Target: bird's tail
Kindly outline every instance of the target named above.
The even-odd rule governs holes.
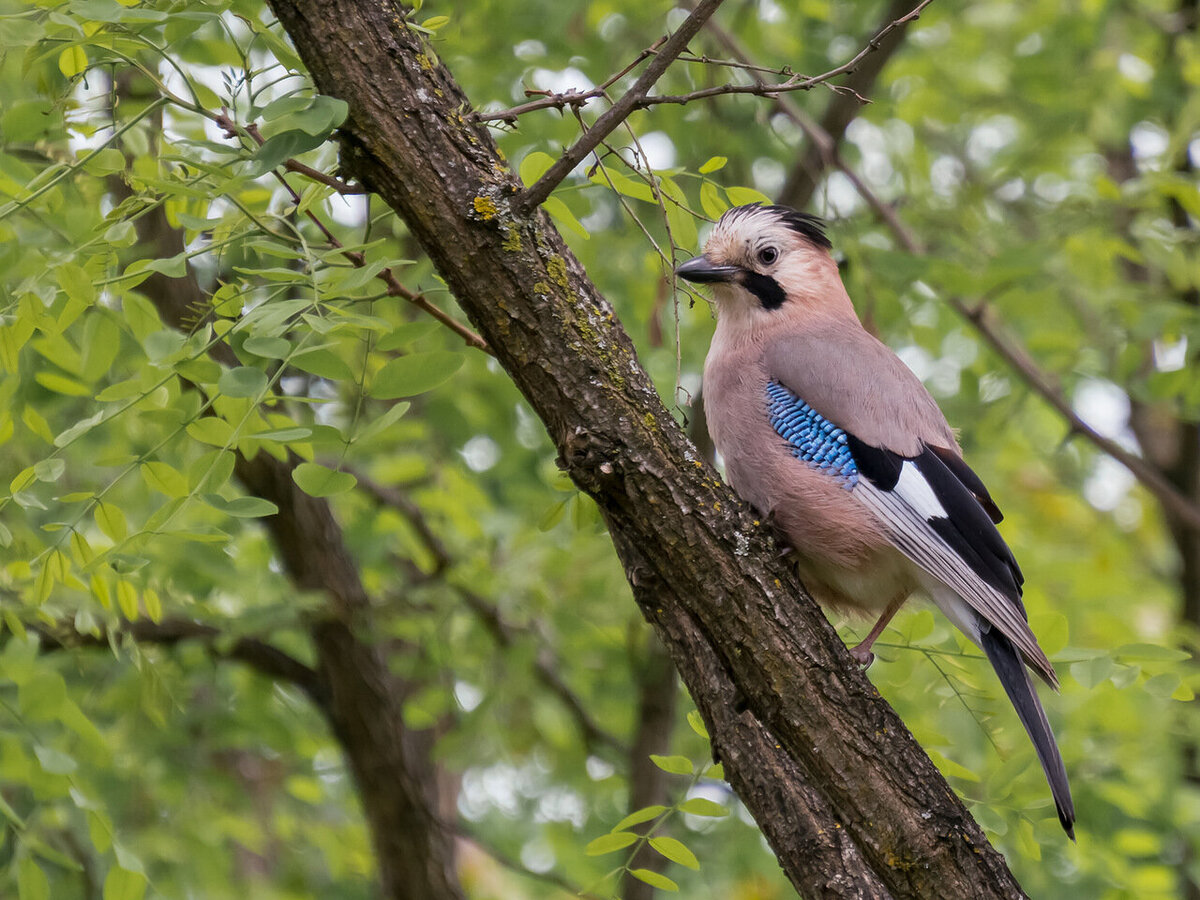
[[[979,643],[989,659],[1033,744],[1050,787],[1060,821],[1068,836],[1074,841],[1075,813],[1066,771],[1060,752],[1044,711],[1019,653],[1013,643],[997,629],[981,622]]]

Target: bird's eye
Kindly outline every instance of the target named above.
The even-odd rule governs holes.
[[[765,265],[770,265],[774,263],[778,256],[778,251],[773,247],[766,247],[759,251],[758,256],[759,261]]]

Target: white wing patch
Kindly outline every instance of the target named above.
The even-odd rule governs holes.
[[[919,514],[927,519],[936,518],[947,518],[948,514],[924,476],[912,461],[906,461],[902,464],[899,478],[894,490]]]
[[[959,597],[986,621],[995,626],[1016,645],[1028,662],[1048,684],[1057,689],[1058,681],[1053,668],[1016,605],[993,586],[984,581],[945,541],[931,526],[928,518],[897,490],[883,492],[867,479],[860,479],[852,495],[875,513],[886,527],[894,544],[907,556]],[[920,485],[932,494],[930,487],[921,478]],[[954,622],[960,617],[946,610]],[[934,595],[935,602],[945,598]],[[962,629],[971,637],[972,630]]]

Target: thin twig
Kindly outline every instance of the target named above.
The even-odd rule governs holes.
[[[685,50],[688,43],[721,4],[722,0],[702,0],[689,16],[655,53],[654,58],[634,84],[617,102],[598,118],[589,130],[552,165],[540,179],[520,196],[516,205],[520,211],[527,214],[541,204],[561,181],[634,111],[677,56]]]
[[[587,104],[590,100],[605,96],[608,88],[647,58],[653,55],[668,38],[662,37],[648,48],[644,49],[633,61],[611,76],[598,86],[583,92],[573,90],[557,93],[546,91],[526,91],[526,96],[542,96],[541,100],[534,100],[524,104],[490,113],[474,113],[473,118],[477,121],[503,121],[511,125],[515,125],[519,116],[528,112],[550,108],[562,110],[569,106],[577,108]]]
[[[322,172],[297,160],[290,158],[284,161],[283,166],[287,171],[291,171],[332,188],[341,195],[364,195],[369,193],[368,189],[360,185],[352,185],[333,176]]]
[[[390,267],[385,267],[375,276],[385,283],[388,295],[403,298],[421,309],[461,337],[468,344],[491,355],[495,355],[481,336],[433,304],[421,293],[414,292],[407,288],[398,280]],[[240,126],[228,115],[227,111],[223,110],[214,120],[225,132],[227,137],[232,138],[245,134],[260,146],[265,142],[256,125]],[[321,232],[329,244],[336,249],[342,249],[344,245],[339,240],[311,209],[306,209],[305,214]],[[278,170],[273,170],[273,175],[288,192],[294,203],[299,206],[302,198]],[[360,252],[343,250],[343,256],[357,268],[366,266],[366,256]]]
[[[901,245],[909,252],[918,255],[924,255],[925,249],[918,237],[900,220],[892,206],[881,199],[841,157],[835,140],[824,128],[788,97],[781,96],[776,98],[776,107],[791,121],[799,127],[810,141],[820,150],[822,159],[843,173],[850,181],[862,198],[887,225]],[[734,35],[716,23],[710,23],[710,32],[735,57],[747,63],[751,62],[749,55]],[[874,46],[901,21],[896,20],[880,31],[868,46]],[[921,7],[917,7],[904,18],[914,17]]]

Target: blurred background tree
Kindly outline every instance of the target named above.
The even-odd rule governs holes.
[[[333,134],[346,105],[315,95],[285,34],[262,3],[101,0],[0,4],[0,485],[0,616],[0,895],[34,898],[254,897],[400,896],[415,860],[429,861],[447,897],[646,896],[667,877],[688,897],[773,898],[793,893],[751,820],[712,769],[671,670],[634,604],[594,504],[559,473],[542,425],[476,341],[400,220],[338,175]],[[668,277],[726,205],[773,197],[825,216],[860,314],[928,383],[1008,517],[1002,529],[1026,571],[1031,621],[1065,680],[1051,708],[1080,807],[1079,845],[1063,840],[1030,747],[985,664],[941,619],[914,603],[883,637],[870,676],[952,781],[1033,897],[1200,897],[1200,731],[1190,656],[1200,635],[1200,258],[1197,253],[1200,53],[1196,2],[1034,3],[926,8],[847,74],[805,93],[722,96],[639,111],[556,190],[546,206],[624,322],[669,406],[690,424],[713,318]],[[527,183],[539,176],[604,107],[567,98],[605,83],[686,16],[687,8],[606,0],[578,3],[427,2],[414,16]],[[846,62],[916,3],[728,2],[659,84],[663,95],[826,72]],[[656,806],[645,822],[684,845],[597,842],[629,812]],[[558,99],[520,116],[506,109]],[[391,821],[395,807],[425,814]]]

